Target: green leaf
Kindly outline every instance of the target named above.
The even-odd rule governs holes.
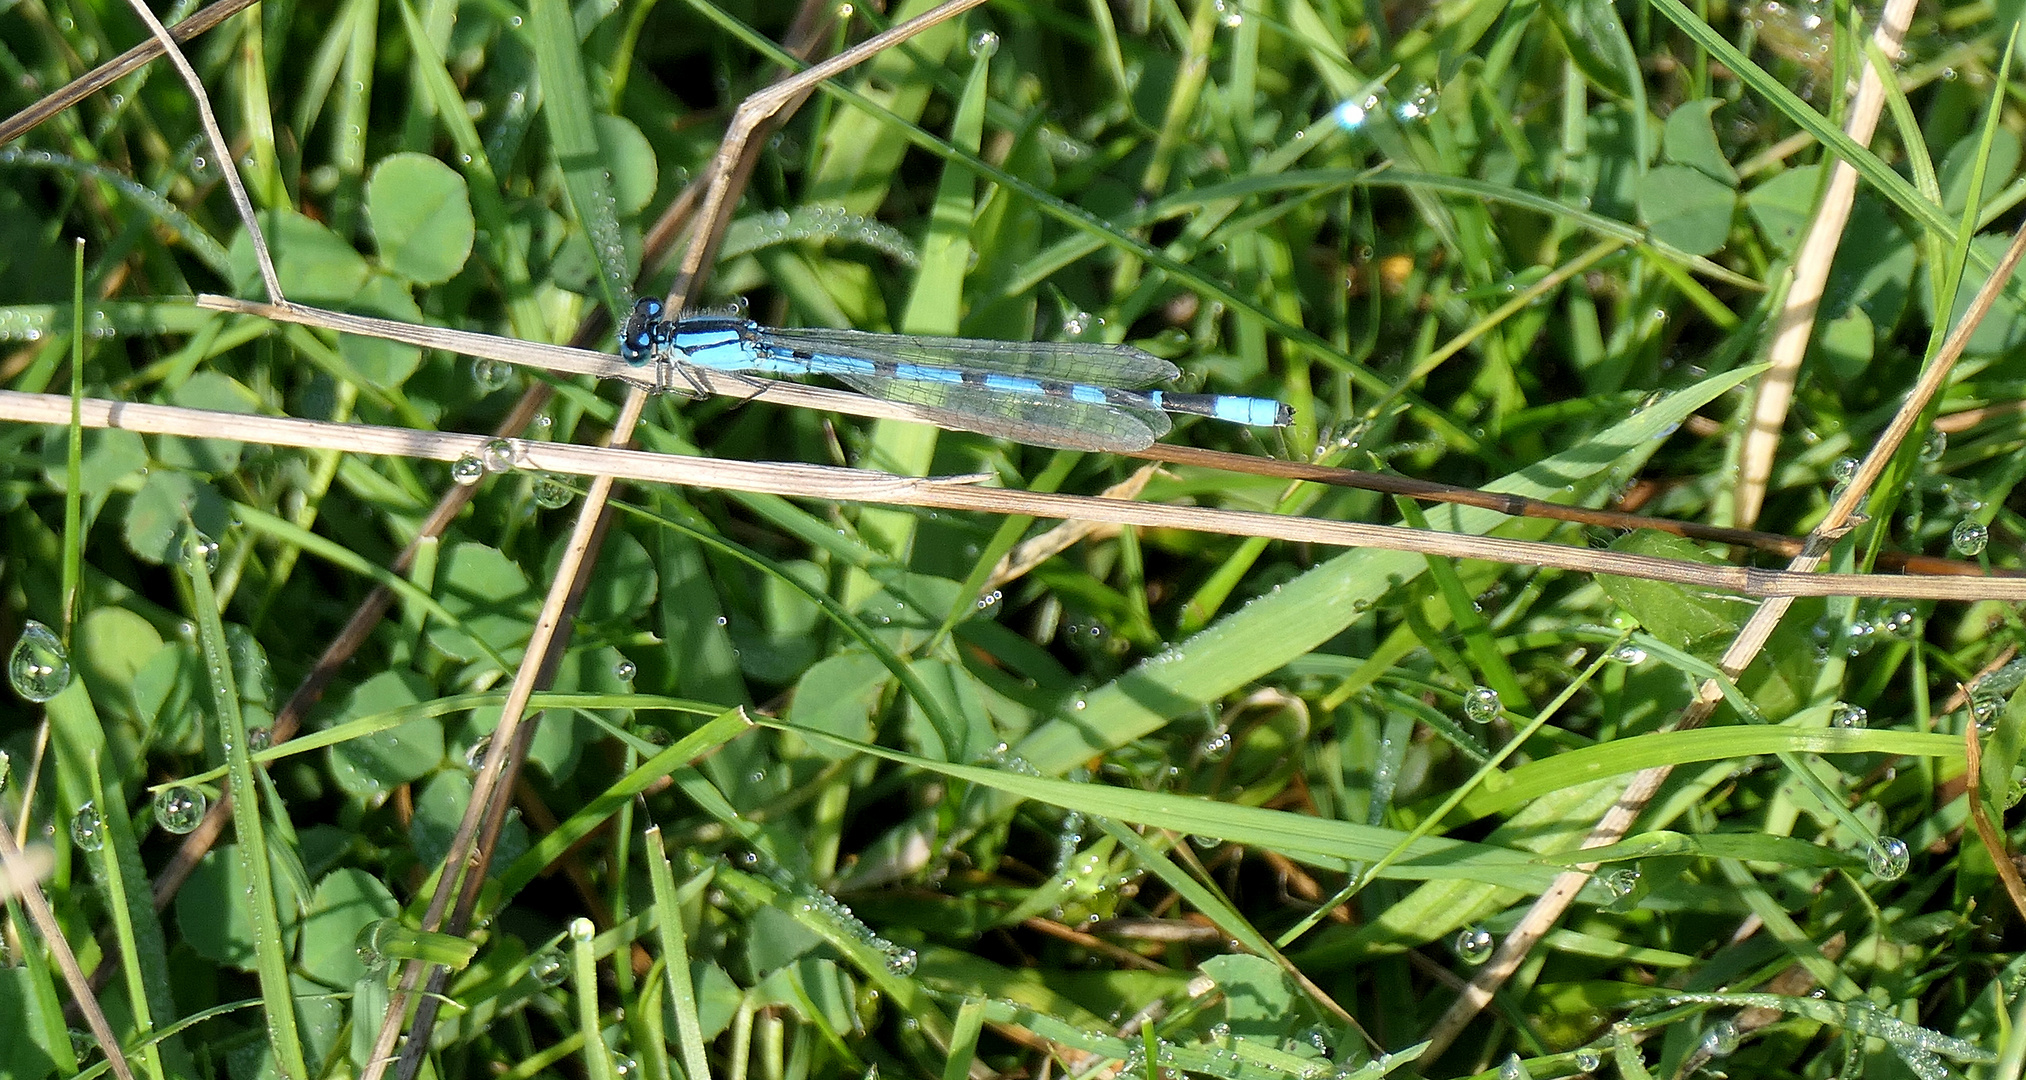
[[[832,734],[855,741],[870,741],[874,732],[871,713],[891,675],[880,659],[864,652],[850,651],[828,657],[811,666],[798,681],[789,716],[797,726]],[[841,757],[849,755],[820,745],[813,749],[828,756]]]
[[[501,652],[527,639],[539,602],[520,568],[495,548],[475,543],[457,543],[448,548],[438,568],[436,590],[445,608],[460,619],[458,626],[432,622],[426,635],[431,646],[458,660],[473,661],[484,655],[480,641]]]
[[[165,649],[163,640],[152,624],[138,614],[119,607],[99,607],[88,612],[80,622],[74,639],[76,647],[72,659],[78,675],[86,681],[93,700],[103,710],[140,729],[153,720],[155,712],[143,709],[133,690],[140,671]]]
[[[1570,58],[1588,81],[1621,102],[1633,96],[1632,80],[1641,71],[1638,58],[1613,5],[1603,0],[1551,0],[1540,7],[1560,33]]]
[[[2002,291],[1987,315],[1971,334],[1963,350],[1967,356],[1987,356],[2008,352],[2026,341],[2026,309],[2014,297],[2012,290]],[[1988,278],[1988,273],[1967,268],[1946,324],[1952,327],[1958,323]],[[1973,239],[1970,246],[1973,255],[1972,268],[1977,264],[1975,256],[1981,256],[1985,262],[1995,263],[2010,242],[2008,236],[1985,233]],[[1934,323],[1933,289],[1924,287],[1918,290],[1923,313]],[[1932,268],[1922,265],[1923,277]]]
[[[393,788],[424,776],[442,764],[444,749],[441,725],[432,719],[420,719],[337,744],[330,748],[331,769],[339,786],[355,796],[377,801]],[[434,692],[427,680],[411,672],[387,671],[375,676],[352,691],[334,719],[339,722],[384,712],[416,703]]]
[[[1939,173],[1944,211],[1952,215],[1962,215],[1971,184],[1975,181],[1982,131],[1972,131],[1956,142],[1945,155]],[[1982,207],[1995,197],[2018,170],[2022,154],[2019,135],[2002,126],[1993,130],[1990,150],[1984,165],[1982,183],[1977,193],[1976,205]]]
[[[1726,102],[1719,99],[1709,98],[1680,104],[1669,116],[1663,132],[1663,150],[1667,159],[1677,164],[1692,168],[1732,188],[1738,183],[1738,176],[1723,154],[1715,133],[1712,120],[1714,111]]]
[[[464,178],[436,159],[419,153],[405,152],[389,155],[377,165],[367,186],[366,202],[374,240],[384,267],[408,281],[426,285],[446,282],[462,268],[471,252],[475,234],[475,222]]]
[[[185,942],[205,958],[239,970],[254,971],[256,961],[252,920],[246,899],[253,887],[237,843],[226,843],[206,854],[175,898],[175,914]],[[296,928],[294,915],[299,906],[289,873],[273,872],[283,935],[292,951]]]
[[[102,498],[118,485],[144,470],[149,462],[145,441],[138,433],[119,429],[87,429],[82,432],[83,451],[80,463],[80,484],[83,494],[89,499]],[[67,481],[67,433],[58,427],[46,430],[42,445],[44,481],[52,491],[65,491]]]
[[[658,594],[659,582],[655,563],[639,540],[625,531],[613,530],[599,556],[596,569],[586,587],[579,618],[587,623],[633,623],[647,612]],[[552,580],[569,543],[568,533],[561,533],[550,548],[544,565],[543,580]]]
[[[1821,166],[1809,165],[1786,170],[1747,192],[1744,199],[1747,210],[1756,221],[1766,242],[1782,254],[1791,256],[1798,247],[1812,217],[1821,177]]]
[[[611,175],[613,195],[621,215],[637,214],[647,207],[657,190],[660,169],[651,145],[635,124],[626,118],[602,113],[594,116],[597,140],[608,171]]]
[[[35,973],[26,967],[0,967],[0,1014],[9,1018],[9,1037],[0,1040],[0,1076],[37,1080],[55,1073],[58,1051],[45,1042],[53,1026],[57,1034],[64,1031],[62,1016],[48,1017],[42,1009],[42,997],[36,993],[34,982]]]
[[[1816,349],[1828,372],[1834,379],[1845,382],[1860,378],[1871,363],[1876,342],[1874,325],[1862,307],[1852,306],[1840,317],[1821,322],[1816,341]]]
[[[128,505],[124,520],[124,534],[129,551],[144,561],[159,565],[167,563],[177,556],[175,546],[186,516],[208,537],[221,537],[230,524],[231,516],[228,504],[213,487],[184,473],[161,469],[152,471],[141,489]]]
[[[413,345],[365,335],[341,334],[337,340],[338,353],[367,385],[384,390],[398,389],[415,371],[422,357],[422,350]],[[375,274],[342,306],[347,310],[413,324],[425,322],[421,310],[402,281],[385,274]]]
[[[298,962],[300,972],[334,989],[347,989],[366,973],[366,965],[359,958],[355,943],[360,930],[377,920],[399,915],[399,904],[378,878],[360,869],[346,868],[334,871],[318,883],[309,904]]]
[[[292,211],[265,211],[259,217],[287,299],[310,304],[340,304],[354,297],[370,273],[369,265],[349,243],[324,225]],[[229,250],[235,294],[254,295],[263,290],[248,235],[242,230],[235,238]]]
[[[1207,958],[1200,966],[1201,972],[1215,982],[1222,997],[1225,1017],[1233,1034],[1249,1037],[1263,1037],[1289,1034],[1289,1028],[1299,1025],[1300,998],[1294,993],[1285,973],[1277,964],[1263,957],[1244,954],[1232,954]]]
[[[1749,616],[1753,606],[1737,598],[1720,596],[1669,583],[1599,574],[1596,581],[1601,588],[1659,638],[1685,651],[1696,652],[1698,647],[1730,638]],[[1610,546],[1613,551],[1723,566],[1722,561],[1687,539],[1644,528],[1624,536]]]
[[[1738,199],[1734,188],[1695,168],[1682,165],[1662,165],[1649,170],[1639,185],[1639,211],[1656,239],[1694,255],[1707,255],[1722,248],[1728,236]]]

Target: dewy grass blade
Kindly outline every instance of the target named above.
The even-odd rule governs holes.
[[[192,590],[191,598],[212,708],[219,724],[218,737],[227,759],[238,855],[252,890],[247,900],[265,1023],[278,1075],[284,1080],[310,1080],[294,1003],[264,824],[260,813],[261,793],[253,773],[248,733],[207,563],[208,543],[190,526],[182,542],[183,566]]]
[[[691,972],[691,957],[680,904],[659,825],[646,830],[650,882],[668,989],[670,1010],[676,1019],[677,1047],[685,1080],[712,1080],[699,1016],[694,978]]]
[[[156,1080],[163,1080],[166,1076],[160,1054],[153,1044],[155,1024],[148,1004],[147,977],[144,971],[132,914],[134,906],[116,846],[102,845],[95,854],[96,870],[103,878],[108,896],[115,940],[120,951],[128,998],[133,1014],[134,1040],[143,1048],[135,1055],[146,1074]],[[109,806],[98,763],[94,762],[89,773],[96,807]],[[144,885],[142,902],[147,903]]]
[[[81,573],[84,532],[82,521],[82,480],[83,430],[82,417],[85,322],[84,297],[84,241],[78,240],[74,252],[71,347],[71,415],[66,446],[66,487],[64,503],[64,537],[61,586],[62,619],[61,634],[68,649],[76,616],[77,591]]]
[[[615,200],[596,132],[594,116],[571,8],[561,0],[532,0],[529,11],[530,32],[543,94],[542,108],[556,163],[562,173],[571,203],[600,268],[599,289],[616,323],[623,318],[634,273],[615,214]]]

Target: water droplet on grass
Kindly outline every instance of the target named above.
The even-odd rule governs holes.
[[[31,702],[42,703],[52,699],[69,684],[71,672],[67,652],[57,634],[40,622],[31,620],[25,623],[23,630],[10,655],[9,668],[10,681],[18,695]]]
[[[179,835],[187,834],[194,830],[203,818],[208,807],[208,799],[199,789],[186,785],[176,785],[157,792],[153,801],[153,810],[157,823],[168,832]]]
[[[1487,724],[1498,717],[1502,709],[1502,704],[1497,690],[1484,686],[1476,686],[1464,695],[1463,703],[1465,716],[1474,723]]]
[[[1458,933],[1453,946],[1457,955],[1468,964],[1481,965],[1489,959],[1494,949],[1493,936],[1483,928],[1476,925],[1465,928]]]
[[[105,839],[105,824],[103,818],[91,802],[86,802],[76,813],[71,820],[69,828],[74,843],[85,852],[98,852],[103,848]]]
[[[557,509],[569,504],[574,497],[575,493],[568,484],[559,478],[552,475],[544,474],[534,482],[532,493],[532,497],[536,504],[545,509]]]
[[[1976,520],[1966,519],[1957,523],[1951,533],[1951,548],[1964,557],[1975,557],[1984,551],[1988,542],[1988,529]]]
[[[474,455],[467,454],[459,458],[452,464],[451,471],[452,479],[461,486],[469,486],[474,484],[486,474],[486,468],[484,462]]]
[[[1882,880],[1893,881],[1903,876],[1910,866],[1910,853],[1906,844],[1898,838],[1882,835],[1867,849],[1867,864],[1872,873]]]
[[[1723,1057],[1735,1052],[1739,1044],[1740,1034],[1734,1023],[1728,1020],[1719,1020],[1709,1028],[1702,1042],[1702,1049],[1713,1057]]]

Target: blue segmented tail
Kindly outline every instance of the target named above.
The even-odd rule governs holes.
[[[1086,343],[1019,342],[865,333],[856,331],[772,329],[735,316],[693,316],[669,321],[661,301],[646,297],[637,302],[620,333],[620,355],[631,364],[657,363],[771,377],[828,376],[870,396],[914,406],[939,425],[1053,447],[1117,451],[1141,450],[1170,429],[1169,413],[1195,415],[1251,426],[1286,426],[1292,410],[1280,401],[1234,395],[1177,393],[1141,388],[1174,379],[1179,373],[1171,363],[1129,346]]]

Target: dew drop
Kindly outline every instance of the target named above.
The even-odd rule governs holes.
[[[1951,533],[1951,547],[1959,554],[1966,557],[1975,557],[1984,551],[1988,542],[1988,530],[1983,524],[1971,519],[1966,519],[1957,523]]]
[[[201,822],[208,807],[208,799],[199,789],[186,785],[178,785],[157,791],[153,801],[153,811],[157,822],[165,831],[179,835],[189,834]]]
[[[475,455],[468,454],[456,459],[451,468],[451,474],[454,481],[461,486],[469,486],[477,483],[486,473],[486,464]]]
[[[1641,875],[1637,868],[1621,867],[1606,872],[1601,879],[1615,899],[1622,899],[1631,895],[1638,885]]]
[[[1725,1057],[1737,1050],[1741,1035],[1734,1023],[1728,1020],[1719,1020],[1709,1028],[1702,1042],[1702,1049],[1713,1057]]]
[[[1486,724],[1497,718],[1501,711],[1502,705],[1499,695],[1496,690],[1485,686],[1476,686],[1465,694],[1463,703],[1466,717],[1474,723]]]
[[[1601,1067],[1602,1061],[1601,1055],[1597,1050],[1586,1047],[1576,1051],[1574,1057],[1574,1063],[1579,1071],[1586,1073],[1594,1072]]]
[[[639,1065],[634,1059],[618,1051],[614,1051],[611,1056],[614,1076],[623,1079],[636,1074],[639,1070]]]
[[[996,33],[988,30],[976,33],[968,40],[968,51],[972,57],[981,60],[988,59],[998,52],[1000,40]]]
[[[1648,658],[1648,654],[1644,649],[1634,645],[1626,644],[1615,649],[1609,656],[1609,661],[1627,666],[1635,666],[1645,662]]]
[[[1939,461],[1946,452],[1948,440],[1946,431],[1931,430],[1923,442],[1919,457],[1923,463],[1933,464]]]
[[[488,394],[504,388],[512,381],[512,365],[489,358],[480,358],[474,362],[472,370],[473,379],[481,394]]]
[[[1500,1080],[1529,1080],[1530,1074],[1525,1065],[1516,1053],[1511,1053],[1499,1067],[1498,1074]]]
[[[918,964],[918,955],[915,949],[900,948],[886,953],[885,968],[888,973],[897,977],[904,977],[914,974]]]
[[[104,847],[106,827],[103,818],[91,802],[87,802],[74,814],[69,826],[72,839],[79,848],[87,852],[98,852]]]
[[[568,929],[570,937],[576,942],[591,942],[595,937],[596,933],[595,926],[592,921],[586,918],[580,917],[572,920]]]
[[[1838,485],[1847,484],[1855,477],[1860,463],[1856,457],[1841,457],[1834,462],[1831,469],[1831,477]]]
[[[637,666],[632,662],[623,658],[614,664],[613,675],[622,682],[631,682],[637,673]]]
[[[1890,881],[1897,880],[1905,874],[1910,864],[1910,853],[1906,844],[1898,838],[1882,835],[1868,847],[1867,854],[1867,864],[1872,873],[1881,880]]]
[[[495,473],[505,472],[514,468],[516,460],[515,448],[509,440],[502,438],[495,438],[487,441],[481,448],[479,455],[482,466],[486,472]]]
[[[1846,729],[1862,729],[1868,726],[1868,711],[1862,707],[1838,701],[1832,709],[1830,717],[1831,727]]]
[[[549,948],[536,953],[529,961],[529,974],[540,984],[547,987],[552,987],[562,984],[565,974],[565,965],[563,956],[557,949]]]
[[[550,474],[543,474],[535,481],[532,491],[532,498],[537,505],[545,509],[557,509],[567,505],[573,500],[575,493],[568,484],[558,477]]]
[[[71,670],[67,654],[59,637],[44,624],[31,620],[25,623],[23,630],[10,655],[9,670],[10,680],[16,692],[26,700],[36,703],[46,702],[62,691],[70,681]]]
[[[1483,964],[1491,957],[1494,947],[1493,936],[1482,927],[1473,925],[1462,929],[1458,934],[1453,944],[1454,952],[1465,962],[1474,966]]]
[[[475,771],[479,769],[490,750],[492,738],[488,733],[467,749],[464,758],[467,767]]]

